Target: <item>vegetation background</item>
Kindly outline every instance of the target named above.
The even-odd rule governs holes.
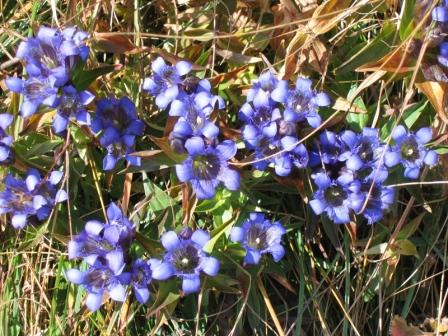
[[[313,215],[306,203],[312,189],[308,172],[280,178],[269,172],[255,172],[247,165],[241,164],[242,188],[240,192],[220,191],[214,199],[197,202],[176,179],[172,166],[176,161],[163,139],[172,124],[166,113],[158,110],[148,95],[142,93],[141,84],[150,73],[150,61],[160,54],[168,61],[183,59],[193,62],[198,75],[211,80],[215,91],[227,100],[227,109],[215,117],[227,138],[239,139],[237,112],[251,83],[263,70],[270,69],[282,78],[294,80],[299,73],[313,78],[316,88],[332,95],[334,106],[320,111],[327,121],[319,128],[359,130],[366,126],[379,127],[383,140],[388,137],[394,124],[400,122],[413,129],[428,125],[435,129],[435,145],[440,155],[446,152],[446,124],[448,117],[445,98],[448,86],[434,79],[444,69],[427,68],[435,52],[429,43],[431,10],[439,1],[393,0],[245,0],[208,1],[202,0],[124,0],[120,1],[82,0],[0,0],[0,79],[23,73],[23,66],[14,56],[18,44],[42,25],[61,26],[76,25],[89,32],[91,52],[88,68],[97,69],[89,89],[99,97],[128,95],[137,104],[139,116],[146,124],[145,136],[138,141],[138,151],[145,151],[142,167],[106,174],[100,169],[102,154],[96,142],[74,127],[68,141],[52,134],[50,120],[55,111],[47,110],[25,121],[18,116],[13,127],[16,156],[14,170],[24,172],[31,166],[47,172],[55,163],[66,167],[65,185],[71,197],[68,203],[59,207],[44,225],[30,226],[20,233],[14,230],[4,216],[0,217],[0,335],[276,335],[440,335],[447,332],[447,271],[448,235],[446,159],[442,156],[439,168],[424,172],[422,180],[430,183],[400,184],[396,203],[383,221],[371,227],[359,222],[340,227]],[[176,282],[154,284],[150,303],[142,306],[132,299],[120,306],[109,302],[98,312],[91,314],[83,305],[84,291],[66,281],[63,273],[75,264],[68,261],[65,247],[71,235],[80,231],[88,218],[104,218],[104,206],[117,199],[140,230],[133,251],[137,255],[160,252],[159,236],[164,230],[180,228],[182,224],[209,229],[216,240],[215,252],[222,261],[220,276],[207,279],[201,294],[181,297]],[[240,264],[242,251],[222,238],[253,209],[263,209],[286,226],[288,233],[284,241],[286,257],[278,265],[269,260],[259,267],[243,268]],[[18,115],[19,95],[8,92],[1,81],[0,110]],[[244,149],[237,158],[244,163]],[[0,176],[5,176],[7,168],[0,168]],[[421,41],[421,48],[414,48],[417,40]],[[397,184],[405,181],[397,175]]]

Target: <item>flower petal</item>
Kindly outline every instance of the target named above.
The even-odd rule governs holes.
[[[246,255],[244,259],[245,264],[258,264],[260,260],[261,256],[260,252],[255,250],[249,249],[248,248]]]
[[[188,277],[184,277],[182,281],[182,289],[185,294],[189,294],[191,293],[198,292],[200,288],[200,277],[197,275],[193,275],[195,276]]]
[[[121,285],[121,284],[117,284],[115,285],[109,289],[109,295],[112,299],[112,300],[120,302],[124,302],[126,298],[126,292],[124,286]]]
[[[424,144],[423,145],[429,142],[432,138],[432,129],[428,127],[425,127],[420,129],[416,132],[416,136],[420,144]]]
[[[205,149],[205,144],[202,138],[198,137],[192,137],[185,142],[185,147],[190,155],[194,156],[203,154],[203,153]]]
[[[230,232],[230,237],[231,241],[236,242],[242,242],[244,238],[245,231],[243,228],[239,227],[232,227],[231,231]]]
[[[69,269],[68,271],[67,269],[66,276],[67,280],[73,283],[78,285],[83,284],[85,277],[85,273],[80,271],[77,269]]]
[[[144,304],[148,301],[150,294],[148,288],[144,287],[134,287],[134,292],[135,296],[139,303]]]
[[[155,259],[152,259],[148,262],[150,262],[152,271],[152,277],[157,280],[166,280],[174,275],[174,270],[172,265],[168,263],[165,262],[155,261]]]
[[[86,301],[86,305],[89,309],[90,311],[94,312],[97,310],[98,310],[102,303],[102,299],[103,295],[102,293],[89,293],[87,296]]]
[[[197,229],[192,235],[190,239],[201,247],[201,248],[205,246],[210,239],[210,234],[207,232],[203,230],[199,229]]]
[[[168,251],[169,251],[175,248],[179,245],[180,242],[177,234],[173,231],[169,231],[165,233],[164,233],[161,238],[161,242],[164,248]]]
[[[236,170],[228,168],[221,168],[220,173],[219,171],[218,179],[223,182],[226,188],[233,191],[238,190],[240,186],[240,175]]]
[[[227,161],[228,160],[234,157],[237,151],[237,147],[234,141],[230,140],[225,140],[220,143],[220,144],[216,146],[216,148],[220,154],[222,159]]]
[[[16,214],[12,216],[11,223],[15,229],[23,229],[27,223],[27,215],[25,214]]]
[[[216,276],[218,272],[220,267],[220,263],[219,262],[216,258],[212,257],[205,257],[204,259],[203,257],[201,263],[202,271],[205,273],[210,276]]]

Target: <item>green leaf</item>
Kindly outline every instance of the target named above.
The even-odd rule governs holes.
[[[412,105],[404,111],[403,116],[403,120],[407,127],[410,129],[427,108],[429,102],[426,100],[427,101],[422,101],[418,103]]]
[[[423,218],[426,214],[426,212],[421,212],[417,217],[413,219],[405,226],[400,231],[397,236],[397,240],[404,239],[406,239],[413,235],[418,228]]]
[[[403,5],[402,8],[402,12],[399,30],[400,39],[403,41],[408,37],[414,28],[413,19],[414,16],[415,0],[405,0]]]
[[[82,70],[77,69],[73,72],[72,77],[72,81],[77,90],[80,91],[87,89],[91,83],[101,76],[116,70],[116,65],[108,65],[104,66],[95,69],[89,70]]]
[[[410,240],[406,239],[401,239],[403,240],[399,240],[395,243],[399,246],[398,247],[397,253],[401,255],[412,256],[420,257],[419,256],[416,247]]]

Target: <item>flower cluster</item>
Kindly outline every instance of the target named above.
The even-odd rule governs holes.
[[[244,262],[246,264],[258,264],[263,254],[270,253],[276,263],[284,256],[285,251],[281,243],[282,237],[286,232],[283,226],[278,222],[273,223],[267,219],[263,213],[250,213],[249,217],[243,223],[242,227],[233,227],[230,234],[230,239],[234,242],[238,242],[242,244],[246,251]]]
[[[295,88],[291,89],[286,80],[279,80],[270,72],[264,72],[253,84],[247,95],[247,102],[240,108],[239,117],[243,122],[242,135],[247,147],[255,152],[254,168],[261,170],[265,170],[269,164],[273,163],[276,174],[280,176],[286,176],[290,174],[293,168],[306,168],[309,159],[308,152],[304,145],[299,142],[300,124],[304,122],[314,128],[318,127],[322,121],[318,113],[318,107],[330,105],[330,99],[328,95],[322,92],[317,92],[312,89],[312,82],[308,79],[299,77],[296,82]]]
[[[185,76],[190,72],[192,65],[184,61],[179,62],[173,66],[167,64],[160,56],[152,64],[153,76],[146,79],[142,88],[155,97],[155,104],[162,109],[169,109],[169,116],[178,118],[169,137],[171,146],[176,152],[184,153],[188,156],[183,163],[176,165],[176,172],[180,182],[190,182],[193,189],[199,199],[208,199],[214,197],[217,187],[222,183],[230,190],[238,190],[240,183],[239,173],[229,167],[228,161],[233,158],[237,150],[236,145],[231,139],[220,142],[217,138],[219,134],[219,128],[209,119],[215,109],[223,109],[225,106],[223,98],[211,94],[211,85],[207,80],[198,78],[194,76]]]
[[[42,178],[38,171],[34,169],[30,169],[27,174],[25,180],[13,177],[10,173],[4,180],[5,188],[0,194],[0,214],[9,214],[11,217],[11,223],[15,229],[22,229],[32,220],[42,221],[48,218],[54,206],[58,203],[65,201],[67,198],[67,194],[64,190],[56,188],[63,176],[63,173],[59,171],[53,171],[46,178]]]
[[[394,142],[391,147],[380,141],[377,128],[364,128],[362,132],[358,134],[348,130],[338,134],[325,130],[320,136],[316,151],[312,155],[311,164],[324,169],[315,172],[312,177],[318,189],[313,195],[310,205],[314,212],[319,215],[325,212],[329,219],[335,223],[349,223],[351,213],[362,214],[366,219],[369,225],[382,219],[384,210],[387,210],[394,200],[394,189],[383,184],[388,176],[388,168],[401,163],[404,168],[404,176],[410,178],[417,179],[424,164],[433,165],[437,163],[437,154],[424,146],[432,137],[432,131],[428,128],[422,128],[416,134],[407,131],[401,124],[395,128],[392,134]]]
[[[12,146],[13,138],[6,133],[6,129],[10,126],[13,120],[13,116],[10,114],[0,114],[0,165],[7,165],[11,163],[14,159],[14,153],[11,147]]]
[[[132,165],[140,166],[140,158],[129,154],[132,150],[135,143],[135,137],[143,134],[144,125],[142,121],[138,119],[134,103],[127,97],[123,97],[119,99],[111,97],[98,100],[96,111],[96,116],[92,123],[91,127],[94,132],[102,132],[99,139],[102,146],[106,148],[108,152],[103,161],[103,170],[112,170],[120,159],[124,158]]]
[[[36,37],[29,38],[20,44],[17,51],[17,57],[26,63],[27,79],[12,77],[5,80],[7,86],[11,91],[23,94],[23,101],[20,107],[20,113],[25,118],[29,117],[38,111],[41,105],[58,109],[52,125],[57,135],[63,133],[66,129],[70,118],[74,118],[81,124],[90,124],[89,116],[83,107],[93,101],[93,95],[87,91],[78,92],[70,83],[72,70],[80,62],[86,61],[90,50],[86,45],[87,33],[74,27],[69,27],[62,30],[45,27],[40,27]]]

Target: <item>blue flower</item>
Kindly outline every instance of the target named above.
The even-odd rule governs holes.
[[[247,93],[247,102],[251,102],[260,99],[264,99],[266,98],[261,98],[262,96],[270,98],[271,93],[276,89],[281,88],[279,89],[288,90],[288,82],[284,80],[278,80],[271,71],[264,71],[259,77],[259,78],[252,83],[252,86]]]
[[[373,128],[366,128],[363,129],[361,134],[357,134],[352,131],[348,130],[341,133],[340,137],[347,146],[348,150],[339,156],[339,161],[345,161],[347,168],[353,171],[356,171],[367,168],[373,168],[377,166],[381,157],[382,157],[385,149],[381,143],[379,137],[378,130]]]
[[[61,97],[58,98],[57,103],[57,112],[53,122],[53,128],[55,133],[59,134],[65,131],[71,118],[73,118],[82,125],[90,125],[90,116],[84,107],[92,102],[95,96],[93,94],[86,90],[78,92],[73,86],[69,85],[63,87],[63,91]]]
[[[216,258],[208,256],[203,249],[210,239],[209,233],[199,229],[184,237],[177,234],[173,231],[166,232],[161,238],[162,244],[166,250],[163,260],[151,259],[149,262],[151,266],[153,278],[159,280],[165,280],[173,276],[179,277],[182,281],[182,289],[185,294],[196,292],[200,290],[200,275],[202,272],[210,276],[216,276],[219,270],[219,262]]]
[[[392,167],[400,163],[405,168],[404,173],[405,178],[417,179],[420,175],[420,171],[424,164],[432,166],[436,164],[438,160],[438,156],[435,151],[427,149],[425,146],[432,138],[432,132],[431,128],[422,128],[415,133],[406,130],[401,124],[392,131],[392,137],[396,144],[387,149],[385,156],[385,163],[388,167]]]
[[[369,225],[373,224],[379,221],[383,218],[383,213],[389,209],[391,205],[394,201],[394,189],[383,185],[384,180],[381,178],[375,180],[371,179],[367,179],[363,181],[361,185],[360,192],[363,198],[361,211],[359,212],[366,218]]]
[[[55,78],[51,76],[47,77],[39,76],[31,77],[25,80],[15,77],[6,78],[5,82],[7,86],[11,91],[22,94],[24,98],[20,108],[21,115],[25,118],[29,117],[35,113],[39,108],[41,104],[51,107],[56,107],[57,103],[57,89],[55,86]]]
[[[432,20],[435,20],[433,21],[444,23],[448,21],[448,1],[444,0],[442,6],[438,6],[433,9],[431,15],[432,13]]]
[[[86,60],[89,50],[85,44],[88,34],[73,27],[67,28],[61,31],[56,29],[41,26],[35,38],[29,38],[20,44],[17,51],[17,57],[25,61],[28,76],[35,77],[41,76],[54,78],[54,86],[63,86],[69,79],[71,70],[79,59]]]
[[[69,281],[75,284],[83,286],[88,293],[86,300],[87,307],[93,312],[99,309],[102,303],[103,297],[106,293],[113,300],[119,302],[124,302],[126,298],[126,293],[125,286],[129,284],[131,278],[129,273],[125,272],[118,274],[114,273],[109,267],[97,261],[84,272],[77,269],[70,269],[66,272],[66,276]]]
[[[319,136],[319,140],[317,143],[317,150],[311,152],[310,159],[310,166],[317,166],[322,164],[329,165],[334,165],[340,163],[339,159],[343,153],[347,151],[346,146],[338,134],[330,131],[324,130]]]
[[[303,144],[298,144],[298,139],[292,136],[285,136],[280,140],[282,152],[274,157],[275,169],[276,174],[280,176],[285,176],[289,175],[291,171],[294,166],[300,169],[306,168],[309,159],[308,152],[306,148]]]
[[[134,293],[138,301],[142,304],[146,303],[149,298],[150,294],[148,287],[152,279],[152,271],[150,266],[148,262],[141,259],[137,259],[133,262],[130,274],[131,274],[131,284],[134,289]]]
[[[230,239],[234,242],[241,242],[246,251],[246,254],[244,260],[245,264],[258,264],[262,255],[267,253],[271,254],[275,262],[277,262],[284,257],[285,251],[281,243],[282,237],[286,232],[283,226],[278,222],[271,222],[270,220],[266,219],[264,213],[250,213],[249,218],[244,221],[242,227],[233,227],[230,234]]]
[[[156,97],[155,103],[159,108],[164,109],[179,96],[179,86],[182,82],[182,76],[186,75],[191,70],[192,66],[189,62],[181,61],[177,62],[175,66],[171,66],[166,64],[163,58],[159,57],[154,61],[152,62],[151,66],[153,73],[153,77],[146,78],[143,85],[143,89],[149,92],[151,95]]]
[[[228,160],[232,158],[236,153],[237,149],[235,143],[230,140],[226,140],[215,146],[206,144],[202,138],[198,137],[192,137],[185,142],[185,147],[188,154],[187,159],[181,164],[176,165],[176,170],[177,176],[181,182],[190,182],[194,191],[199,199],[206,199],[214,197],[216,190],[221,181],[229,190],[238,190],[240,183],[240,178],[238,172],[228,167]]]
[[[281,114],[279,108],[273,108],[268,101],[254,100],[253,105],[246,103],[242,106],[239,112],[239,116],[242,121],[246,123],[242,130],[242,135],[245,142],[248,147],[254,149],[265,139],[268,141],[272,141],[278,133],[278,128],[277,121],[281,119]]]
[[[272,92],[271,97],[273,100],[284,104],[285,108],[284,113],[284,119],[287,121],[296,122],[300,122],[306,119],[308,123],[311,127],[316,128],[321,124],[321,118],[317,111],[318,107],[329,106],[331,102],[329,96],[325,93],[321,92],[317,93],[311,88],[312,84],[311,80],[299,76],[296,83],[296,86],[294,90],[289,90],[284,87],[278,87]]]
[[[59,171],[54,171],[49,174],[48,179],[42,179],[38,171],[34,169],[30,169],[25,180],[14,178],[10,173],[5,180],[5,187],[4,191],[0,192],[0,214],[10,214],[13,227],[17,229],[23,229],[31,217],[35,217],[40,221],[47,219],[55,205],[67,199],[67,193],[63,190],[58,190],[57,185],[62,178],[63,173]]]
[[[108,224],[93,220],[87,222],[83,231],[69,242],[68,247],[68,251],[69,259],[77,259],[81,258],[90,265],[94,265],[99,261],[104,264],[116,275],[121,274],[125,266],[124,259],[124,255],[126,248],[132,240],[133,236],[133,228],[129,220],[125,217],[120,209],[112,202],[107,209],[107,213],[109,222]]]
[[[319,189],[313,194],[313,198],[309,203],[315,214],[319,215],[325,212],[330,220],[337,224],[348,223],[350,220],[351,209],[357,212],[362,208],[363,196],[360,192],[361,184],[357,179],[356,181],[351,173],[342,173],[338,178],[333,180],[324,171],[310,175]]]
[[[114,168],[116,164],[120,159],[124,158],[132,165],[140,165],[140,158],[130,155],[135,142],[135,136],[140,136],[143,132],[144,125],[142,121],[138,119],[134,103],[128,97],[122,97],[121,99],[109,98],[102,99],[97,102],[96,116],[91,125],[93,131],[98,132],[103,131],[100,137],[100,144],[107,149],[108,152],[103,161],[103,170],[110,170]]]
[[[13,115],[4,113],[6,114],[0,114],[0,164],[10,164],[14,158],[14,154],[11,146],[13,142],[13,138],[6,133],[6,129],[10,126],[13,121]]]

